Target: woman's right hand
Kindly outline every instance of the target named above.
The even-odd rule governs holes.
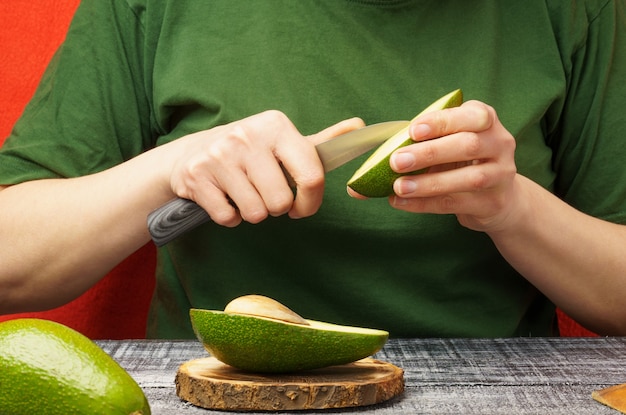
[[[322,200],[324,183],[324,171],[314,145],[364,125],[363,121],[357,118],[345,120],[311,136],[303,136],[283,112],[271,110],[221,126],[189,135],[166,145],[178,147],[178,157],[173,161],[169,177],[171,189],[176,196],[192,200],[205,209],[214,222],[229,227],[237,226],[242,220],[252,223],[259,223],[269,216],[288,214],[292,219],[313,215],[319,208]],[[295,191],[290,187],[285,172],[292,177],[296,187]]]

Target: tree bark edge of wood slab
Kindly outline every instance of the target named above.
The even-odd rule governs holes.
[[[176,394],[182,399],[194,405],[208,409],[243,411],[278,411],[341,408],[372,405],[386,401],[401,394],[404,389],[404,373],[402,369],[392,364],[371,358],[367,358],[349,364],[302,372],[286,374],[261,374],[245,372],[226,365],[213,357],[190,360],[180,366],[175,377]]]

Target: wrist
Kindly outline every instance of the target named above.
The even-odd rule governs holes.
[[[524,176],[517,174],[512,182],[511,187],[506,199],[506,207],[501,214],[485,227],[484,231],[493,239],[514,237],[528,231],[533,223],[533,218],[537,218],[533,207],[544,205],[539,199],[544,199],[543,195],[548,192],[540,186]]]

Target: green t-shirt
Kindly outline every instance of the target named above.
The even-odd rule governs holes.
[[[309,134],[347,117],[360,116],[368,123],[411,118],[432,101],[454,89],[462,88],[466,99],[481,100],[495,107],[503,124],[517,139],[516,159],[519,172],[552,191],[582,211],[615,222],[626,222],[626,160],[624,100],[626,93],[626,45],[624,1],[555,1],[291,0],[258,0],[251,2],[180,0],[83,0],[65,42],[54,59],[38,91],[0,153],[0,182],[7,184],[48,177],[72,177],[100,171],[185,134],[237,120],[270,108],[285,112],[302,133]],[[554,305],[505,262],[487,235],[460,227],[454,215],[413,214],[392,209],[386,199],[361,201],[347,197],[344,184],[365,156],[328,174],[324,201],[318,214],[306,219],[271,218],[260,224],[226,228],[208,222],[159,250],[156,290],[150,316],[150,337],[193,337],[187,311],[191,307],[220,309],[234,297],[255,292],[275,298],[307,318],[387,329],[394,336],[520,336],[554,334]]]

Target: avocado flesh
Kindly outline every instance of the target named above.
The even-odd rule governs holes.
[[[398,173],[392,170],[390,163],[390,156],[399,148],[415,143],[410,136],[409,131],[409,127],[407,126],[387,140],[375,150],[369,158],[358,168],[354,174],[348,181],[347,185],[353,190],[363,196],[370,197],[386,197],[393,194],[393,184],[397,178],[406,175],[410,175],[419,174],[427,169],[422,169],[405,173]],[[462,104],[463,100],[462,90],[458,89],[442,97],[430,105],[411,120],[413,121],[426,113],[438,110],[459,106]]]
[[[192,309],[190,313],[192,324],[196,335],[209,353],[222,362],[242,370],[263,373],[280,373],[301,371],[348,363],[370,356],[382,348],[388,338],[388,332],[380,330],[338,325],[306,319],[307,325],[286,322],[263,317],[225,313],[221,311]]]

